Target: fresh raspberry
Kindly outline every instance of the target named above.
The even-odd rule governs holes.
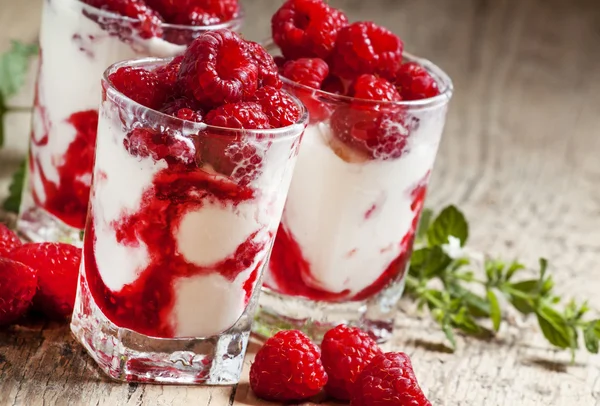
[[[260,175],[264,156],[253,144],[241,142],[231,137],[224,137],[208,132],[206,136],[200,138],[201,163],[209,164],[215,171],[230,178],[241,186],[246,186]]]
[[[274,56],[273,58],[275,63],[278,68],[280,71],[288,60],[285,57],[281,56]]]
[[[439,94],[439,90],[438,85],[434,78],[421,66],[415,62],[408,62],[401,65],[396,75],[396,84],[404,100],[418,100],[433,97]]]
[[[366,333],[358,328],[340,325],[326,332],[321,345],[322,361],[325,369],[328,375],[329,379],[325,388],[328,394],[340,400],[350,400],[355,381],[360,373],[370,362],[374,357],[382,353],[376,342]]]
[[[331,69],[334,74],[346,79],[353,79],[362,74],[375,74],[389,80],[393,79],[402,61],[403,42],[390,31],[371,22],[357,22],[341,29],[334,49],[331,56]]]
[[[382,78],[369,74],[365,74],[358,77],[351,86],[350,95],[359,99],[385,101],[400,101],[401,97],[393,84]]]
[[[178,74],[180,68],[181,62],[183,59],[183,55],[179,55],[173,59],[167,64],[163,65],[159,67],[154,70],[159,86],[163,89],[165,93],[169,95],[177,91],[176,86]]]
[[[190,26],[207,26],[219,24],[222,22],[220,18],[213,14],[207,11],[200,7],[192,7],[191,9],[181,13],[175,14],[171,19],[174,24]]]
[[[4,257],[8,255],[12,251],[22,245],[22,243],[15,233],[6,226],[0,222],[0,257]]]
[[[255,93],[258,83],[258,69],[253,58],[249,53],[247,43],[235,33],[227,30],[217,30],[204,33],[195,40],[185,52],[179,73],[178,79],[184,89],[193,97],[203,104],[215,106],[225,103],[235,103],[249,98]]]
[[[266,129],[271,128],[269,122],[269,117],[263,111],[260,104],[253,102],[243,102],[239,103],[234,103],[226,104],[208,112],[204,121],[209,125],[226,128],[247,129]]]
[[[164,113],[184,120],[196,122],[202,122],[203,118],[203,112],[201,108],[197,106],[197,102],[184,97],[171,100],[166,103],[161,107],[160,111]]]
[[[376,356],[366,368],[359,375],[353,391],[351,406],[432,406],[426,398],[418,384],[410,359],[406,354],[400,352],[396,353],[391,352]]]
[[[258,88],[265,86],[271,86],[278,89],[282,87],[282,83],[279,77],[278,67],[273,57],[266,50],[266,49],[259,44],[255,42],[248,41],[248,47],[250,55],[254,60],[258,68]]]
[[[287,0],[272,17],[271,22],[273,40],[279,47],[286,58],[293,59],[308,57],[317,57],[326,59],[333,50],[339,30],[348,24],[348,19],[341,11],[331,8],[321,0]]]
[[[257,91],[254,96],[253,100],[260,104],[263,110],[269,119],[270,126],[274,128],[278,128],[291,125],[297,122],[300,117],[300,109],[292,97],[286,91],[269,86],[265,86]]]
[[[329,73],[329,68],[326,62],[319,58],[302,58],[300,59],[286,62],[283,68],[283,76],[294,82],[316,89],[320,89],[323,82],[327,77]]]
[[[195,154],[193,146],[190,141],[182,137],[177,137],[172,134],[153,130],[148,128],[136,128],[129,132],[123,143],[124,147],[132,156],[136,157],[145,158],[150,157],[156,161],[164,159],[170,164],[174,164],[193,165],[195,161]]]
[[[408,137],[412,128],[405,122],[405,118],[400,110],[394,109],[379,111],[377,106],[355,103],[351,106],[339,106],[331,116],[331,126],[333,134],[347,145],[365,154],[367,159],[386,160],[399,158],[403,153],[406,147]]]
[[[240,8],[238,0],[196,0],[198,6],[220,19],[221,22],[226,22],[238,17],[240,13]]]
[[[138,103],[152,109],[158,109],[162,104],[166,97],[165,91],[159,86],[159,81],[156,73],[140,68],[126,67],[122,67],[110,75],[109,79],[117,90]]]
[[[319,393],[327,382],[327,375],[320,359],[320,349],[302,332],[295,330],[280,331],[269,339],[257,353],[250,370],[250,385],[255,394],[261,398],[274,401],[282,402],[303,400]]]
[[[30,243],[19,247],[10,254],[10,259],[20,262],[32,268],[38,275],[38,290],[34,298],[34,307],[49,317],[60,320],[70,317],[74,306],[81,255],[81,249],[69,244],[61,243]]]
[[[19,319],[27,310],[30,306],[36,291],[37,285],[37,273],[31,268],[19,262],[4,258],[0,258],[0,326],[7,325]]]
[[[139,31],[139,35],[143,38],[161,37],[162,33],[162,20],[159,14],[147,5],[144,0],[84,0],[84,2],[94,7],[111,11],[124,16],[139,20],[139,23],[135,23],[135,28]]]
[[[321,90],[330,93],[339,95],[343,95],[346,93],[345,86],[342,80],[338,77],[333,75],[329,75],[323,82],[321,86]]]
[[[240,8],[237,0],[146,0],[151,7],[156,10],[169,22],[177,24],[206,25],[216,24],[229,21],[239,16]],[[205,16],[204,21],[199,15]],[[199,16],[192,16],[195,14]]]

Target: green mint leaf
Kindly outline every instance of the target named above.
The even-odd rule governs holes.
[[[515,290],[520,292],[532,294],[537,293],[538,285],[538,280],[526,280],[515,283],[512,283],[508,285],[511,288]]]
[[[416,241],[420,242],[426,238],[427,234],[427,229],[428,231],[433,215],[433,210],[426,208],[422,210],[422,211],[418,225],[416,236]]]
[[[0,146],[1,148],[4,144],[4,121],[5,115],[8,110],[5,104],[4,97],[0,91]]]
[[[597,354],[599,350],[599,339],[595,332],[596,326],[595,327],[596,322],[589,322],[584,330],[584,339],[586,348],[590,353]]]
[[[462,305],[466,306],[469,311],[473,316],[478,318],[490,316],[490,309],[488,301],[482,297],[468,290],[458,283],[447,283],[445,286],[450,293],[452,297],[460,298]]]
[[[30,57],[38,54],[38,46],[34,44],[26,44],[16,41],[12,41],[11,49],[7,52],[0,56],[0,93],[6,98],[16,94],[24,83],[28,67]]]
[[[509,268],[506,273],[506,281],[509,281],[518,271],[526,269],[525,268],[525,266],[517,261],[514,261],[510,264]]]
[[[4,201],[3,206],[4,210],[9,212],[18,213],[20,205],[22,189],[24,183],[26,162],[24,160],[20,165],[16,172],[13,175],[11,183],[9,187],[9,194],[8,198]]]
[[[442,210],[442,212],[438,215],[430,226],[427,232],[427,237],[430,246],[441,245],[449,242],[449,237],[452,236],[460,240],[463,247],[468,237],[468,224],[463,214],[455,206],[451,205]]]
[[[600,340],[600,319],[595,319],[597,320],[593,320],[587,323],[588,327],[592,328],[594,333],[599,340]]]
[[[468,334],[475,335],[479,334],[481,332],[481,328],[467,312],[467,308],[462,308],[459,312],[451,317],[454,326]]]
[[[451,349],[455,350],[457,346],[455,336],[452,328],[450,324],[448,323],[443,323],[441,327],[447,339],[451,345]]]
[[[444,252],[440,246],[435,246],[429,249],[428,255],[423,265],[423,273],[425,277],[431,278],[439,275],[449,266],[452,261],[450,257]]]
[[[411,257],[410,263],[411,271],[414,271],[414,273],[419,274],[421,273],[421,269],[424,265],[428,258],[430,253],[430,248],[422,248],[413,251]]]
[[[539,325],[546,339],[552,344],[560,348],[572,348],[574,339],[572,329],[567,323],[563,316],[548,306],[543,306],[537,310],[536,313]]]
[[[492,321],[494,330],[499,331],[500,326],[502,317],[498,299],[494,291],[488,288],[487,293],[487,297],[489,302],[490,308],[490,314]]]
[[[532,300],[517,296],[510,296],[509,299],[510,303],[520,312],[525,315],[531,314],[535,311],[535,307]]]

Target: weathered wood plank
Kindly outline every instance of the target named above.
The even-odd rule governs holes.
[[[549,257],[560,293],[590,300],[591,306],[600,309],[598,266],[600,259],[600,56],[600,8],[595,0],[450,0],[446,1],[376,0],[331,0],[333,4],[345,8],[352,19],[372,19],[401,33],[410,51],[435,60],[453,76],[456,90],[428,199],[429,204],[436,207],[452,202],[461,206],[471,220],[471,244],[478,249],[523,259],[535,266],[538,255]],[[434,405],[600,405],[600,358],[579,352],[576,365],[569,365],[569,354],[552,350],[535,329],[535,323],[514,321],[503,329],[497,340],[489,342],[459,338],[459,349],[454,355],[442,350],[443,336],[428,319],[415,316],[411,304],[404,300],[398,319],[398,332],[390,348],[402,349],[412,355],[416,373]],[[65,328],[41,322],[0,332],[0,405],[58,404],[138,405],[145,404],[174,405],[194,404],[203,405],[267,405],[254,397],[248,387],[247,372],[237,389],[121,385],[104,380]],[[8,45],[7,36],[32,39],[37,31],[39,2],[0,0],[1,49]],[[246,32],[251,39],[263,39],[268,33],[268,20],[279,3],[271,0],[248,0]],[[8,175],[19,159],[5,151],[0,153],[0,197]],[[8,126],[27,128],[25,117]],[[22,10],[30,10],[29,16],[18,20],[7,15],[25,16]],[[257,346],[251,345],[246,370]]]

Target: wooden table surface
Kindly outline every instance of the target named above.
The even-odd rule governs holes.
[[[370,0],[330,1],[344,8],[352,19],[370,19],[392,28],[403,37],[409,51],[435,60],[454,78],[455,92],[428,199],[431,208],[454,202],[462,208],[471,222],[471,244],[474,248],[510,258],[517,257],[534,266],[539,255],[548,257],[560,292],[581,299],[588,298],[593,308],[600,309],[600,215],[600,5],[599,0]],[[569,353],[551,350],[531,321],[507,323],[497,339],[489,342],[460,337],[456,354],[443,350],[443,336],[427,317],[416,316],[405,299],[397,317],[397,333],[389,347],[410,353],[421,384],[434,405],[562,405],[569,406],[600,405],[600,358],[579,351],[575,365],[569,365]],[[264,405],[252,396],[247,381],[247,371],[238,387],[188,387],[128,385],[107,381],[69,333],[68,326],[33,321],[29,324],[0,332],[0,405]],[[36,38],[41,0],[0,0],[0,50],[6,49],[9,37],[31,40]],[[8,176],[20,159],[28,127],[28,114],[13,114],[6,122],[10,147],[0,151],[0,195],[5,195]],[[268,19],[280,1],[266,0],[245,0],[248,17],[245,32],[250,39],[262,39],[268,34]],[[14,103],[30,103],[31,85]],[[257,346],[252,344],[246,360],[247,367]]]

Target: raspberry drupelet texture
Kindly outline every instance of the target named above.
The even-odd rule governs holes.
[[[126,96],[139,103],[147,107],[154,109],[160,108],[166,98],[165,90],[159,84],[159,80],[156,73],[141,68],[125,67],[121,67],[109,76],[109,79],[115,87],[118,90]]]
[[[240,8],[237,0],[146,0],[147,4],[159,13],[168,22],[177,24],[203,26],[217,24],[229,21],[239,16],[240,12]]]
[[[410,359],[406,354],[400,352],[396,353],[392,352],[376,356],[369,365],[365,367],[358,377],[352,396],[351,406],[432,406],[426,398],[417,382]]]
[[[393,79],[402,62],[403,43],[395,34],[383,27],[377,25],[372,22],[357,22],[343,28],[339,32],[335,47],[330,58],[330,66],[333,73],[343,78],[352,80],[362,74],[374,74],[389,80]]]
[[[294,59],[306,57],[312,57],[327,58],[333,49],[336,41],[338,31],[349,23],[347,18],[341,11],[331,8],[321,0],[287,0],[273,16],[271,21],[273,41],[280,47],[284,56],[289,59]]]
[[[135,19],[140,22],[135,25],[139,31],[139,35],[143,38],[160,37],[162,34],[162,26],[161,28],[162,18],[156,11],[149,7],[144,0],[84,0],[85,3],[97,8],[111,11],[127,17]]]
[[[439,94],[439,89],[436,81],[422,66],[415,62],[408,62],[403,64],[402,64],[396,74],[395,83],[401,94],[405,100],[418,100],[433,97]]]
[[[227,128],[252,129],[267,129],[271,128],[269,121],[269,117],[264,113],[260,104],[252,102],[242,102],[238,103],[232,103],[223,105],[211,111],[206,115],[205,122],[210,125]]]
[[[366,333],[358,328],[341,325],[328,331],[325,335],[321,344],[322,360],[325,369],[328,375],[328,381],[325,388],[328,394],[336,399],[345,400],[350,400],[354,385],[357,378],[360,373],[369,363],[374,357],[382,353],[376,342]]]
[[[329,68],[326,62],[319,58],[302,58],[300,59],[286,62],[283,68],[283,76],[297,83],[316,89],[320,89],[324,81],[328,76],[329,72]]]
[[[192,121],[197,122],[202,122],[203,118],[203,113],[202,109],[198,106],[196,100],[190,100],[189,98],[181,97],[169,101],[162,106],[160,110],[162,112],[184,120]]]
[[[37,274],[35,270],[19,262],[4,258],[0,258],[0,326],[8,325],[14,322],[24,315],[30,306],[37,287]]]
[[[253,364],[250,369],[250,385],[255,394],[259,397],[267,400],[283,402],[303,400],[319,393],[327,382],[327,376],[320,359],[320,349],[302,332],[295,330],[286,330],[278,333],[271,337],[257,353]]]
[[[31,243],[19,247],[10,254],[10,259],[20,262],[34,269],[38,274],[38,290],[34,298],[34,307],[52,319],[63,320],[67,318],[72,314],[75,298],[79,267],[81,256],[81,249],[66,243]]]
[[[22,243],[16,234],[6,226],[0,222],[0,257],[4,257],[8,255],[12,251],[22,245]]]
[[[248,40],[248,50],[251,57],[252,57],[258,68],[258,88],[265,86],[271,86],[278,89],[282,87],[282,83],[279,77],[278,68],[273,57],[259,44]]]
[[[176,87],[177,79],[181,63],[183,59],[183,55],[179,55],[171,60],[168,64],[160,66],[154,70],[156,76],[160,87],[162,87],[167,94],[171,94],[178,91]]]
[[[370,74],[364,74],[357,78],[352,85],[350,92],[350,96],[360,99],[384,101],[398,101],[403,100],[394,85],[386,80]]]
[[[258,85],[258,68],[253,58],[250,54],[247,43],[238,35],[231,31],[225,30],[218,30],[203,34],[192,43],[184,55],[178,75],[178,79],[188,96],[194,98],[204,105],[212,107],[226,103],[237,103],[254,95]]]
[[[300,109],[296,103],[288,93],[270,86],[265,86],[257,91],[254,96],[253,100],[260,104],[263,110],[266,114],[268,116],[271,127],[276,128],[284,127],[296,123],[300,117]]]

